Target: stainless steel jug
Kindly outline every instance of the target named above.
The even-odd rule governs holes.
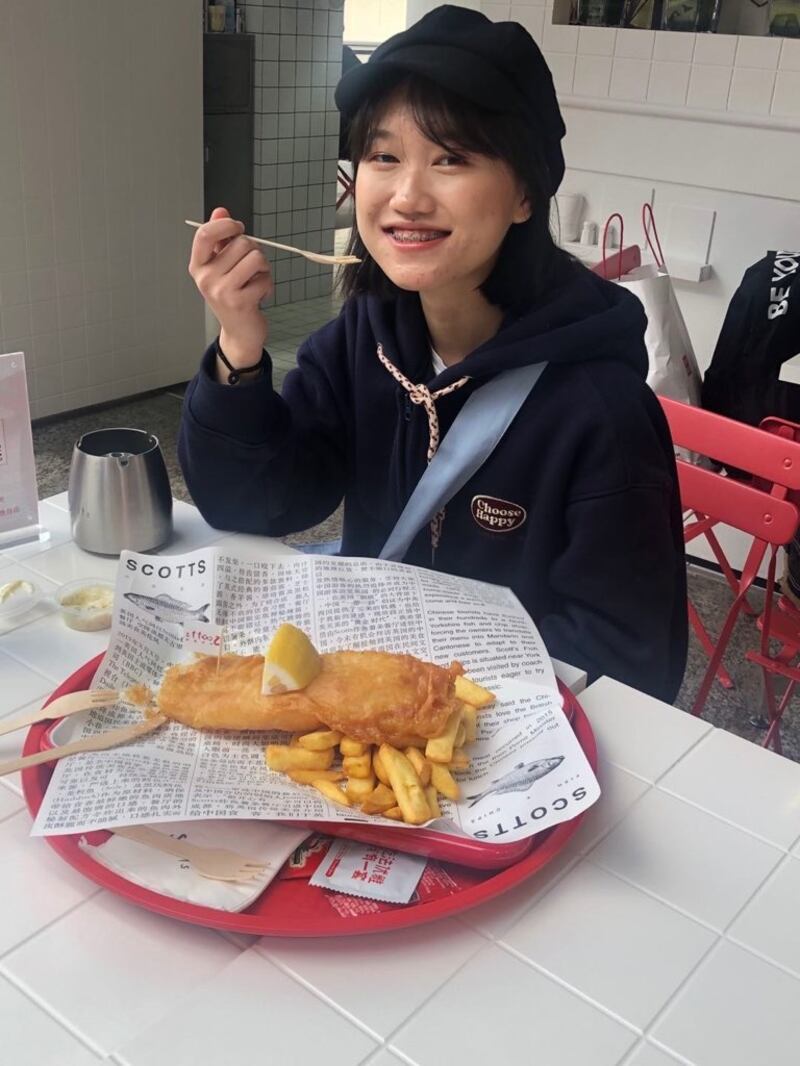
[[[165,464],[156,436],[141,430],[126,428],[109,428],[86,433],[75,443],[70,474],[68,495],[73,537],[76,543],[86,551],[117,556],[122,550],[147,551],[162,545],[169,537],[172,529],[172,496]]]

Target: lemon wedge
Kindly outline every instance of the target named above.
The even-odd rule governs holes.
[[[303,689],[318,676],[322,668],[322,659],[307,635],[300,629],[289,623],[283,623],[278,628],[266,649],[262,679],[262,694],[271,695]]]

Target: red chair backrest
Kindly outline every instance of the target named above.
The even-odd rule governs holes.
[[[681,459],[677,461],[682,507],[714,518],[773,545],[781,545],[791,540],[797,528],[800,515],[797,507],[786,499],[787,493],[800,488],[800,443],[701,409],[660,397],[675,444],[747,472],[759,479],[758,486],[705,469]]]
[[[798,524],[800,513],[795,505],[786,500],[777,498],[748,484],[696,466],[682,459],[676,459],[677,464],[682,507],[699,512],[774,545],[783,545],[792,539]]]
[[[667,417],[673,439],[676,444],[714,459],[727,466],[731,466],[792,490],[800,489],[800,443],[760,428],[753,427],[705,410],[663,397],[658,398]]]

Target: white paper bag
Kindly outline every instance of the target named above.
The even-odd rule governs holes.
[[[691,340],[669,276],[666,271],[654,264],[640,266],[616,282],[638,297],[644,308],[648,321],[645,337],[649,363],[647,382],[655,394],[700,407],[701,378]],[[676,448],[676,454],[693,462],[694,456],[684,449]]]

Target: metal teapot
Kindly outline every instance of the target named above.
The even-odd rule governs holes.
[[[75,542],[86,551],[117,556],[122,550],[147,551],[166,543],[172,532],[172,498],[168,475],[158,439],[146,431],[128,428],[110,428],[85,433],[74,446],[68,492],[72,531]]]

